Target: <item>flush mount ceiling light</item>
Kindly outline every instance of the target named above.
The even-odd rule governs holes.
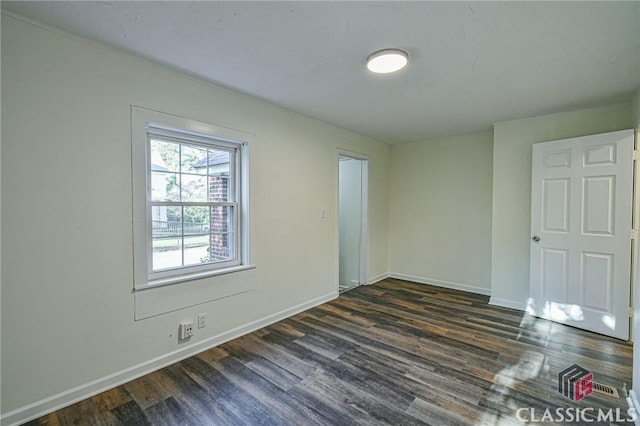
[[[373,53],[368,57],[366,62],[367,68],[372,72],[382,74],[395,72],[405,67],[408,62],[408,53],[399,49],[384,49]]]

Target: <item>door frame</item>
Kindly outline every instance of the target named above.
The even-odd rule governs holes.
[[[335,160],[336,172],[335,198],[336,202],[335,217],[336,255],[335,281],[337,290],[339,293],[339,277],[340,255],[339,240],[340,236],[339,229],[339,193],[340,171],[339,163],[341,156],[355,160],[361,161],[361,221],[360,256],[360,265],[358,277],[359,285],[369,285],[369,278],[368,280],[369,245],[369,156],[365,154],[359,153],[342,148],[338,148]]]
[[[637,288],[640,284],[640,280],[637,275],[640,261],[639,256],[639,252],[640,248],[637,236],[640,228],[640,160],[635,156],[640,147],[640,126],[634,128],[634,151],[633,174],[633,188],[632,211],[632,229],[636,237],[631,239],[631,269],[630,292],[630,302],[629,306],[634,312],[630,312],[629,337],[629,341],[634,341],[636,329],[640,326],[640,300],[638,300],[640,293],[639,289]]]

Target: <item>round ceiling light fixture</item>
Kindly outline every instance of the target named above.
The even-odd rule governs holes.
[[[399,49],[384,49],[373,53],[367,58],[366,65],[371,72],[382,74],[392,73],[398,71],[406,66],[408,62],[408,53]]]

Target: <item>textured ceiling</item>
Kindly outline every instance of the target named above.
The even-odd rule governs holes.
[[[640,85],[640,2],[307,2],[147,2],[10,2],[2,1],[3,9],[176,68],[198,77],[373,138],[393,143],[410,142],[486,129],[494,122],[629,100]],[[373,51],[389,47],[403,48],[411,55],[407,69],[393,75],[371,75],[364,66],[364,60]]]

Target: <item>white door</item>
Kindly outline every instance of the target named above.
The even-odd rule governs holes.
[[[633,131],[629,130],[542,143],[533,145],[530,297],[528,310],[537,316],[625,340],[629,338],[629,323],[633,178]]]

